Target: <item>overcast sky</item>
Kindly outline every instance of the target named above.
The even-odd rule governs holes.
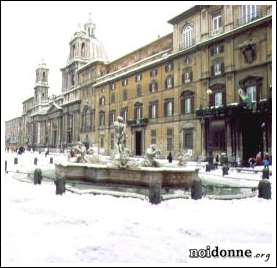
[[[192,6],[193,2],[108,2],[93,2],[1,2],[1,60],[2,114],[5,120],[22,115],[22,101],[34,95],[35,69],[43,57],[49,68],[49,95],[61,93],[61,75],[60,68],[65,66],[69,51],[69,42],[79,23],[85,23],[91,11],[93,20],[96,24],[96,36],[104,45],[110,59],[115,59],[154,40],[159,36],[172,32],[173,28],[167,21]]]

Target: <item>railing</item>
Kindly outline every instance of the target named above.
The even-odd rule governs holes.
[[[196,44],[196,43],[195,39],[192,39],[190,43],[189,41],[189,44],[185,44],[185,42],[183,41],[182,40],[181,49],[188,49]]]
[[[253,12],[247,15],[248,16],[243,16],[237,19],[235,26],[236,27],[238,27],[251,22],[257,19],[262,17],[262,13],[261,10],[257,9],[256,12]]]
[[[132,127],[145,126],[148,122],[148,118],[139,118],[141,119],[128,120],[127,122],[128,126]]]
[[[210,37],[212,37],[220,34],[224,32],[224,31],[223,27],[218,28],[217,30],[213,30],[210,34]]]

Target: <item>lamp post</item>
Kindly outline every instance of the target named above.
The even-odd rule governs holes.
[[[210,109],[211,106],[211,102],[210,104],[209,98],[212,93],[212,91],[209,87],[206,92],[208,97],[208,106]]]

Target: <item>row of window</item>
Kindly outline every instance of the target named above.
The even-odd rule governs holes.
[[[181,114],[189,114],[193,113],[194,109],[194,96],[193,92],[189,91],[184,91],[180,99],[181,110]],[[220,106],[225,105],[226,101],[226,94],[224,89],[216,89],[210,95],[209,104],[212,106]],[[90,131],[92,127],[92,123],[95,119],[94,111],[86,107],[82,114],[82,131]],[[174,98],[169,98],[164,100],[164,117],[170,117],[174,115]],[[150,119],[154,119],[158,118],[159,103],[157,100],[149,103],[149,109],[148,116]],[[136,103],[134,107],[134,119],[138,120],[143,118],[143,103]],[[249,98],[251,102],[256,102],[256,86],[250,86],[246,88],[246,94]],[[101,111],[99,114],[99,126],[104,127],[105,123],[105,112]],[[121,110],[120,114],[123,118],[126,123],[128,119],[128,108],[126,107]],[[109,117],[109,125],[113,124],[115,120],[116,110],[110,112]],[[70,128],[72,122],[69,120],[68,124]],[[72,119],[69,116],[68,120]]]
[[[193,112],[193,95],[189,95],[181,97],[181,113],[184,114],[189,114]],[[170,99],[165,99],[164,104],[164,116],[166,117],[170,117],[174,115],[174,98],[168,98]],[[150,119],[154,119],[158,118],[159,101],[154,101],[149,103],[149,111],[148,116]],[[143,118],[143,104],[141,103],[136,103],[134,107],[134,118],[135,120],[139,120]],[[99,115],[99,125],[104,128],[105,122],[105,112],[100,110]],[[116,113],[115,109],[109,113],[109,125],[113,124],[115,120]],[[120,114],[123,118],[125,122],[128,120],[128,110],[127,108],[123,108],[120,113]]]
[[[183,149],[185,150],[194,148],[193,147],[193,134],[192,130],[185,130],[183,133]],[[170,128],[168,128],[167,131],[167,151],[173,151],[174,149],[174,129]],[[157,144],[157,138],[156,131],[157,130],[153,129],[151,131],[151,144]],[[111,136],[111,148],[113,151],[114,147],[114,133],[112,133]],[[100,145],[103,149],[104,143],[104,142],[100,142]],[[102,136],[100,140],[104,140],[104,137]]]
[[[216,61],[211,67],[211,76],[215,76],[222,75],[224,72],[224,63],[219,61]],[[193,73],[191,69],[187,69],[189,70],[185,70],[182,74],[182,84],[192,83],[193,79]],[[165,81],[165,86],[164,84],[165,89],[170,89],[174,87],[174,79],[173,75],[168,75]],[[149,93],[153,93],[158,91],[158,83],[156,80],[152,80],[149,84]],[[212,55],[216,55],[216,53],[222,53],[223,49],[223,45],[219,45],[212,48],[211,49],[211,53]],[[141,97],[141,84],[137,84],[137,97]],[[128,83],[128,79],[124,79],[123,81],[122,79],[122,84],[124,87],[129,84]],[[123,100],[127,100],[127,92],[123,91]],[[111,83],[110,87],[112,91],[115,89],[115,83]],[[111,103],[115,103],[112,100]],[[110,96],[113,96],[113,92],[112,95]],[[114,97],[111,98],[114,99]]]
[[[185,129],[183,132],[183,148],[184,150],[193,149],[193,129]],[[166,142],[167,146],[167,151],[173,151],[174,149],[174,129],[172,128],[167,128]],[[157,144],[157,133],[156,129],[151,129],[151,144]],[[110,140],[110,144],[112,151],[114,148],[114,133],[111,133]],[[100,145],[103,149],[104,145],[104,136],[101,136],[100,139]]]
[[[257,6],[255,5],[242,5],[240,8],[240,16],[241,16],[240,20],[240,24],[244,24],[249,22],[257,18],[258,17]],[[182,40],[181,48],[188,48],[194,45],[193,34],[193,28],[191,24],[186,24],[183,29],[181,34],[182,38],[181,40]],[[221,11],[212,15],[211,21],[212,29],[212,34],[217,34],[222,32],[223,30],[223,17]]]
[[[173,71],[173,66],[174,66],[172,62],[165,64],[165,73]],[[156,77],[158,73],[158,69],[157,68],[150,70],[150,76],[151,78],[155,78]],[[142,81],[142,75],[143,74],[139,73],[135,75],[135,81],[138,82]],[[123,87],[124,87],[128,85],[128,78],[126,78],[121,81]],[[111,83],[113,84],[110,84],[110,89],[113,90],[115,89],[115,83]]]

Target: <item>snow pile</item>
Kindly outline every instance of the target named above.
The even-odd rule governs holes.
[[[201,200],[189,200],[179,199],[163,202],[158,205],[152,205],[146,201],[129,198],[116,198],[108,196],[79,195],[68,192],[62,196],[56,196],[54,184],[35,185],[14,180],[13,175],[9,173],[1,180],[2,198],[2,237],[1,248],[3,265],[62,265],[66,264],[77,265],[84,265],[100,263],[143,263],[150,264],[159,263],[192,264],[196,265],[202,260],[189,259],[189,248],[204,248],[208,245],[212,246],[219,246],[228,243],[229,247],[252,249],[252,243],[257,244],[261,253],[268,253],[272,242],[272,221],[273,201],[255,198],[231,201]],[[235,259],[205,259],[205,263],[214,265],[217,260],[223,265],[233,263]],[[257,265],[267,265],[264,259],[254,260]],[[239,259],[238,264],[243,265],[243,260]]]

